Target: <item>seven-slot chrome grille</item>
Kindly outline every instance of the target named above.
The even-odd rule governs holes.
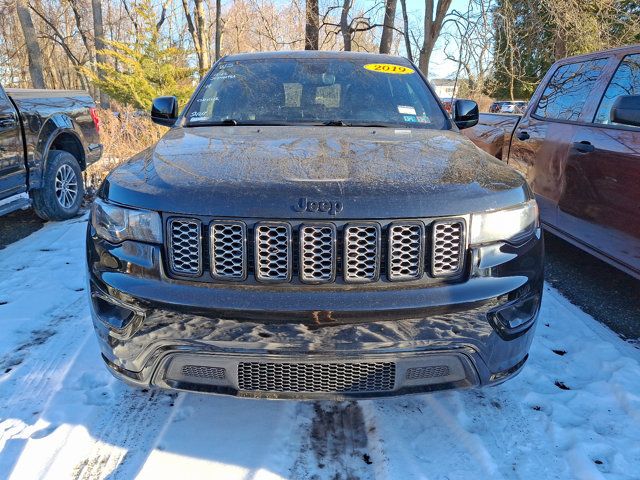
[[[296,223],[264,221],[253,224],[230,220],[203,221],[199,219],[170,218],[167,223],[168,266],[171,273],[178,276],[201,277],[202,280],[243,281],[253,277],[260,282],[289,282],[296,278],[302,283],[317,284],[329,283],[341,280],[347,283],[368,283],[384,280],[396,282],[422,279],[426,275],[432,277],[454,277],[460,275],[464,268],[466,245],[465,222],[463,218],[440,219],[433,221],[397,221],[384,224],[375,221],[334,223],[330,222]],[[203,271],[203,266],[208,266],[208,272]]]

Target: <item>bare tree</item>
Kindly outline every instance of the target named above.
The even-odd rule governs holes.
[[[491,51],[494,46],[494,32],[491,13],[495,6],[495,0],[469,0],[466,11],[453,10],[449,14],[447,22],[452,26],[443,36],[445,40],[444,52],[447,60],[458,64],[458,72],[463,74],[467,82],[468,94],[475,96],[481,95],[493,67],[493,60],[491,56]]]
[[[344,47],[344,51],[351,51],[352,47],[351,36],[352,34],[351,29],[351,25],[349,21],[349,14],[352,4],[352,0],[343,0],[343,2],[340,19],[340,30],[342,35]]]
[[[352,15],[354,0],[342,0],[342,4],[329,6],[325,12],[321,24],[321,28],[328,31],[329,34],[335,34],[339,33],[342,38],[344,51],[351,51],[355,42],[359,48],[362,48],[356,38],[383,25],[372,20],[378,16],[378,12],[382,7],[382,3],[376,1],[371,4],[368,9],[357,11],[355,15]],[[340,15],[337,20],[332,12],[340,10]],[[367,47],[365,50],[370,51]]]
[[[43,59],[42,52],[38,43],[36,31],[33,22],[26,0],[16,0],[17,13],[22,30],[27,50],[30,77],[34,88],[46,88],[43,73]]]
[[[221,45],[222,31],[221,8],[221,0],[216,0],[215,4],[216,4],[215,32],[215,61],[219,61],[221,54]]]
[[[403,35],[405,46],[407,58],[413,63],[413,56],[410,35],[408,18],[408,14],[406,4],[406,0],[400,0],[402,9],[403,25]]]
[[[397,0],[386,0],[385,9],[383,29],[382,31],[380,43],[379,53],[384,54],[390,54],[393,41],[393,33],[395,25],[395,18],[396,14]]]
[[[96,63],[105,63],[106,60],[102,52],[105,47],[104,38],[104,30],[102,14],[102,0],[91,0],[94,32],[94,40],[96,52]],[[109,97],[103,92],[99,93],[100,106],[103,108],[109,108]],[[100,79],[104,81],[104,76],[103,72],[99,70],[98,73]]]
[[[201,77],[207,72],[211,65],[211,61],[209,37],[203,0],[194,0],[194,8],[193,15],[190,13],[188,0],[182,0],[183,9],[187,23],[187,27],[192,39],[198,61],[198,69]]]
[[[428,75],[429,63],[433,49],[442,29],[444,21],[452,0],[425,0],[424,33],[423,42],[419,52],[419,68],[426,75]]]
[[[319,46],[319,29],[320,25],[319,16],[319,4],[318,0],[306,0],[306,14],[305,37],[305,50],[318,50]]]

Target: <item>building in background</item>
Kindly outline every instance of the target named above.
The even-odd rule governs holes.
[[[459,81],[457,85],[455,79],[437,78],[430,81],[436,93],[442,100],[446,99],[450,99],[456,97],[459,86]]]

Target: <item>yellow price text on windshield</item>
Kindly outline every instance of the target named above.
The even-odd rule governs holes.
[[[365,69],[378,72],[389,74],[409,74],[414,73],[413,69],[408,67],[392,64],[373,63],[375,64],[368,64],[364,65]]]

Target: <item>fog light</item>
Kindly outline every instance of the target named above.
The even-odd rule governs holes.
[[[539,309],[541,297],[539,293],[534,293],[522,297],[503,305],[488,313],[489,320],[502,338],[509,339],[515,338],[529,328],[534,322]]]
[[[138,308],[127,304],[94,288],[91,295],[92,304],[97,319],[109,330],[109,335],[119,339],[128,339],[135,333],[142,323],[145,317],[145,312]]]

